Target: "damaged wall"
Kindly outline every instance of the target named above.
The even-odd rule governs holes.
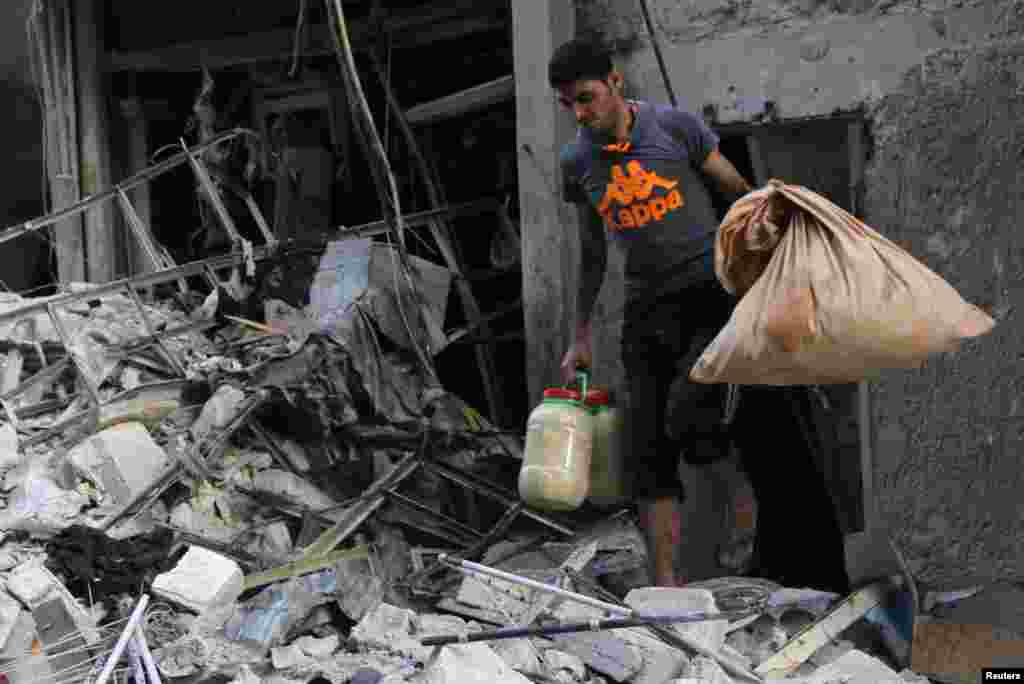
[[[1021,156],[1015,134],[1021,106],[1021,29],[1024,25],[1024,3],[1017,1],[950,2],[887,0],[688,0],[648,0],[679,104],[723,124],[771,121],[766,112],[786,121],[866,108],[871,134],[863,218],[925,262],[1000,321],[995,333],[956,357],[937,360],[919,372],[889,374],[873,388],[875,501],[881,521],[897,529],[911,565],[922,579],[940,584],[961,584],[992,577],[1022,577],[1024,543],[1015,532],[1021,523],[1019,454],[1021,376],[1014,350],[1023,333],[1013,305],[1021,297],[1021,240],[1016,224],[1021,178],[1014,161]],[[636,0],[575,0],[578,33],[597,30],[621,50],[618,59],[634,96],[663,102],[668,99]],[[600,375],[619,378],[617,322],[597,339]],[[599,313],[617,312],[621,273],[613,272],[603,291]]]
[[[911,251],[999,321],[995,330],[954,357],[937,359],[920,372],[888,374],[874,389],[874,417],[877,433],[875,487],[882,520],[900,532],[909,564],[921,578],[938,583],[967,583],[994,577],[1020,579],[1024,574],[1024,555],[1021,454],[1024,443],[1020,344],[1024,331],[1020,308],[1024,298],[1024,240],[1019,229],[1020,201],[1024,176],[1018,165],[1024,146],[1018,137],[1024,112],[1024,41],[938,50],[909,72],[898,90],[883,100],[874,117],[876,152],[867,180],[867,213],[873,225]],[[949,125],[952,111],[959,115],[955,128]]]
[[[672,83],[681,103],[699,113],[708,104],[716,106],[720,123],[749,120],[764,112],[769,101],[782,119],[825,114],[858,107],[864,99],[880,97],[898,88],[905,72],[920,63],[925,54],[937,48],[1018,34],[1024,18],[1024,6],[1019,2],[922,2],[907,0],[728,0],[648,0],[652,18],[659,35]],[[652,49],[648,49],[643,18],[636,0],[576,0],[578,25],[585,30],[599,30],[622,47],[637,41],[638,47],[622,58],[635,95],[666,102],[665,90]]]

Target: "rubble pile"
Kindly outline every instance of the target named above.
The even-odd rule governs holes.
[[[435,277],[426,299],[394,294],[388,262],[368,241],[345,241],[311,252],[283,254],[220,286],[187,314],[175,296],[140,298],[133,288],[84,287],[43,300],[8,296],[0,302],[0,357],[2,364],[0,455],[4,507],[0,513],[0,671],[7,682],[94,682],[108,665],[120,681],[157,681],[143,672],[149,653],[162,681],[201,682],[508,683],[525,682],[681,684],[771,681],[773,675],[808,684],[928,681],[897,669],[859,613],[823,641],[762,675],[757,669],[813,636],[815,626],[834,615],[842,597],[729,577],[676,589],[647,588],[643,538],[626,512],[559,520],[524,507],[510,491],[521,458],[519,436],[500,431],[424,371],[412,347],[418,339],[440,340],[448,284]],[[458,570],[452,556],[504,572],[503,579]],[[597,628],[609,615],[601,604],[640,624],[612,629]],[[492,636],[508,626],[526,629],[527,637]],[[135,633],[127,631],[143,597],[147,599]],[[679,615],[706,617],[676,624]]]

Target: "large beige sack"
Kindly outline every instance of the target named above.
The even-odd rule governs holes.
[[[691,370],[690,377],[694,382],[773,385],[799,385],[855,382],[877,376],[884,369],[918,367],[932,354],[956,350],[962,340],[985,334],[995,326],[992,317],[964,300],[951,285],[902,249],[814,191],[773,180],[766,187],[750,193],[732,207],[719,229],[716,246],[716,274],[725,288],[741,298],[731,318]]]

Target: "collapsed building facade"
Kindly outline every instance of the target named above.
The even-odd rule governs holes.
[[[1020,579],[1020,506],[1014,502],[1013,373],[990,356],[1000,343],[861,387],[824,387],[808,419],[862,588],[848,598],[721,575],[743,570],[743,555],[723,568],[713,540],[737,524],[698,496],[688,502],[700,533],[687,540],[692,583],[683,598],[644,589],[643,544],[627,512],[587,509],[565,518],[527,509],[513,493],[526,410],[555,375],[571,320],[571,218],[554,194],[558,147],[571,133],[542,76],[554,45],[593,30],[614,46],[633,95],[664,102],[667,88],[640,8],[628,2],[403,3],[181,3],[160,7],[117,1],[33,2],[29,27],[44,106],[51,213],[0,233],[6,243],[51,235],[59,286],[39,297],[10,296],[3,302],[5,510],[9,681],[94,681],[141,589],[163,601],[145,624],[164,678],[185,681],[354,681],[367,668],[401,681],[743,681],[787,674],[810,681],[913,681],[910,640],[925,654],[935,646],[880,608],[890,597],[948,607],[953,588],[986,607],[1020,600],[1004,583]],[[1016,14],[1001,3],[947,9],[796,4],[699,8],[652,1],[650,11],[672,93],[723,135],[723,152],[758,185],[775,176],[814,188],[900,241],[996,316],[1005,340],[1013,340],[1014,213],[995,199],[1014,196],[1016,177],[997,162],[1014,147],[987,144],[1014,131],[1012,61]],[[426,649],[424,637],[480,634],[496,627],[596,621],[602,614],[509,581],[463,576],[441,557],[447,553],[609,602],[632,616],[654,608],[725,614],[729,622],[490,642],[492,647]],[[595,377],[619,390],[614,264],[597,313],[611,323],[600,329]],[[897,567],[872,566],[870,540],[878,529],[894,542]],[[969,106],[987,114],[957,129],[949,112]],[[936,137],[944,118],[957,133],[955,152]],[[1020,627],[1002,616],[983,620],[994,629]],[[934,181],[920,170],[933,167],[947,171]],[[973,182],[979,163],[994,173]]]

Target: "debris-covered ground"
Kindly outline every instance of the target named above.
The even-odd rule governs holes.
[[[3,490],[0,611],[0,669],[8,682],[93,682],[112,672],[112,681],[397,683],[632,682],[638,684],[755,682],[783,678],[813,684],[926,681],[900,668],[898,641],[873,614],[893,587],[875,584],[849,598],[752,579],[723,578],[676,589],[647,588],[643,541],[627,510],[557,519],[522,506],[512,488],[521,458],[519,435],[502,433],[421,369],[410,339],[436,337],[444,317],[446,283],[420,304],[423,316],[412,316],[388,286],[386,263],[370,241],[342,241],[321,249],[280,252],[253,265],[248,279],[237,276],[185,312],[180,303],[189,297],[169,278],[173,292],[86,287],[47,299],[5,298],[0,319],[3,423],[0,432]],[[554,595],[529,581],[562,589]],[[611,629],[615,619],[636,623]]]

